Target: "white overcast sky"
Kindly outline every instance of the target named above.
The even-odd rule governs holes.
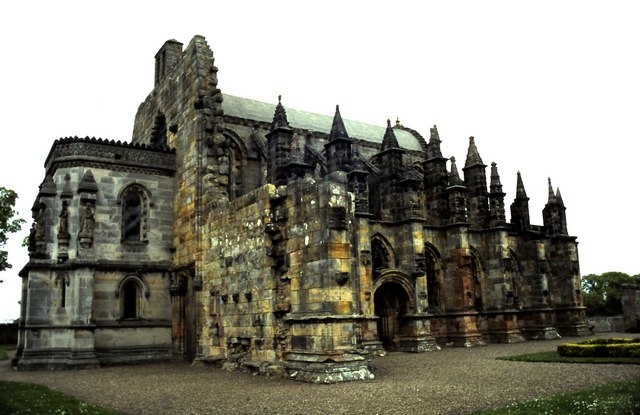
[[[19,193],[17,210],[29,223],[6,245],[13,268],[0,274],[0,320],[18,318],[20,278],[16,275],[29,258],[20,243],[31,225],[30,210],[44,175],[43,164],[53,141],[61,137],[84,136],[130,141],[136,109],[153,88],[154,55],[166,40],[175,39],[187,45],[195,34],[204,36],[213,50],[222,92],[273,103],[281,93],[284,106],[331,115],[337,103],[344,118],[381,125],[396,118],[428,139],[430,125],[438,125],[444,156],[465,160],[469,136],[473,135],[484,163],[497,162],[506,195],[507,210],[514,198],[516,174],[520,170],[530,202],[532,224],[542,224],[541,211],[547,200],[548,176],[555,188],[559,187],[567,209],[569,233],[578,237],[582,275],[615,271],[640,274],[634,240],[638,232],[637,159],[640,124],[640,4],[636,1],[279,1],[61,1],[2,2],[0,6],[0,118],[4,129],[0,184]]]

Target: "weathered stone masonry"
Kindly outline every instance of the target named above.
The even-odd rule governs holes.
[[[446,346],[473,346],[586,334],[576,238],[567,233],[565,206],[559,191],[550,186],[542,225],[531,225],[524,182],[519,173],[509,221],[497,164],[492,162],[488,173],[472,136],[463,166],[440,152],[440,134],[434,125],[427,140],[416,131],[397,123],[380,127],[344,119],[338,106],[332,117],[285,108],[280,97],[275,105],[224,94],[220,91],[212,52],[203,37],[197,36],[186,47],[174,40],[167,41],[156,55],[154,88],[138,109],[131,144],[104,140],[69,138],[56,141],[46,162],[46,175],[34,204],[29,262],[22,271],[23,293],[19,348],[14,362],[19,369],[80,367],[175,358],[248,367],[264,373],[284,373],[296,380],[322,383],[372,378],[367,357],[384,351],[427,352]]]

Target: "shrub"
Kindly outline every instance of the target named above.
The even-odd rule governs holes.
[[[593,339],[578,343],[568,343],[557,346],[557,351],[560,356],[569,357],[613,357],[636,358],[640,358],[640,338],[612,338],[608,339]]]

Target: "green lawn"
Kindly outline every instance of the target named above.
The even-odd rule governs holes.
[[[501,408],[475,412],[468,415],[540,415],[545,414],[588,415],[629,415],[640,414],[640,378],[637,379],[607,384],[571,393],[567,393],[518,403]]]
[[[501,408],[476,412],[469,415],[516,415],[565,414],[575,415],[582,414],[600,415],[605,414],[617,415],[622,414],[634,415],[640,414],[640,375],[637,379],[603,385],[571,393],[557,395],[550,397],[517,403]],[[505,357],[499,359],[516,361],[535,362],[607,364],[640,364],[640,358],[609,358],[565,357],[561,356],[555,351],[537,353]]]
[[[30,414],[47,415],[51,414],[62,415],[88,414],[97,415],[116,415],[116,413],[87,403],[79,400],[75,398],[39,385],[14,382],[0,381],[0,414],[8,414],[17,415]]]

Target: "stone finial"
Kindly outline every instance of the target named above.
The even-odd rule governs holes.
[[[563,206],[564,206],[564,204],[560,191],[559,186],[556,190],[556,198],[559,204]]]
[[[439,135],[436,125],[434,125],[430,130],[430,137],[429,142],[427,148],[427,156],[426,154],[427,159],[438,158],[443,158],[440,146],[441,141]]]
[[[555,191],[554,193],[553,187],[551,182],[551,178],[549,176],[548,181],[548,203],[553,203],[557,201],[556,198]]]
[[[286,112],[281,102],[281,94],[278,97],[278,103],[275,110],[271,128],[272,132],[277,129],[290,129],[290,126],[288,122]]]
[[[497,163],[493,162],[491,164],[490,191],[493,193],[502,193],[502,185],[500,179],[500,178],[497,167]]]
[[[521,174],[518,170],[517,175],[516,198],[516,200],[523,199],[529,200],[528,199],[528,197],[526,193],[521,175]]]
[[[475,143],[475,139],[472,135],[469,138],[469,145],[465,164],[465,168],[477,165],[485,166],[480,156],[477,148]]]
[[[451,171],[449,179],[449,186],[460,186],[465,185],[460,177],[457,167],[455,157],[451,157],[450,159],[451,163]]]
[[[329,141],[333,141],[337,139],[349,139],[349,137],[339,110],[339,105],[336,105],[335,115],[334,116],[329,136]]]
[[[388,118],[386,130],[383,138],[382,145],[382,151],[384,151],[393,148],[399,149],[400,147],[394,132],[391,126],[390,120]]]

